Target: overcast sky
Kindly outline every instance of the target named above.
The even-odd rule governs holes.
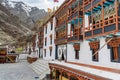
[[[52,2],[55,0],[8,0],[11,1],[24,1],[22,2],[26,3],[31,6],[35,6],[41,9],[43,9],[47,10],[47,8],[49,8],[53,9],[54,6],[59,6],[65,1],[63,0],[59,0],[59,2],[57,3]]]

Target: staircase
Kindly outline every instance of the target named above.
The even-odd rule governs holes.
[[[40,79],[42,79],[47,75],[45,74],[50,74],[50,71],[48,63],[50,61],[46,61],[44,60],[38,59],[38,60],[34,62],[31,64],[30,65],[31,68],[38,74]]]

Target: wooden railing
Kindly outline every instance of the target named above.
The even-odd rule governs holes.
[[[111,32],[115,33],[118,29],[116,25],[117,24],[116,21],[116,16],[112,16],[114,17],[105,18],[104,20],[100,20],[102,21],[95,24],[94,24],[88,28],[90,29],[86,31],[84,31],[85,33],[85,38],[93,38],[98,36],[107,35],[109,33],[113,34]],[[103,23],[103,21],[104,21],[104,22]]]
[[[77,29],[76,28],[72,36],[71,34],[69,35],[68,36],[68,42],[69,42],[82,41],[83,41],[83,36],[81,32],[80,28]]]
[[[55,40],[55,44],[67,43],[67,36],[63,36],[63,37],[56,38]]]

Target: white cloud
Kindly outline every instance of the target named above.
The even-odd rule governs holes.
[[[54,6],[59,6],[65,1],[63,0],[59,0],[59,2],[57,3],[52,2],[55,0],[9,0],[12,1],[22,1],[26,3],[31,6],[35,6],[41,9],[43,9],[47,10],[47,8],[49,8],[53,9]]]

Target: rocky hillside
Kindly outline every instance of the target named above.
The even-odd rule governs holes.
[[[20,36],[28,35],[27,34],[27,32],[31,32],[31,30],[25,27],[23,23],[21,22],[17,16],[15,16],[8,11],[5,7],[0,4],[0,38],[2,41],[0,41],[0,43],[4,42],[4,41],[9,42],[9,40],[15,40]],[[6,36],[10,36],[10,39],[2,38]]]
[[[47,11],[46,13],[44,9],[40,9],[36,7],[33,7],[29,6],[26,4],[22,2],[10,1],[6,0],[2,0],[1,3],[1,4],[7,8],[12,14],[18,16],[21,21],[25,23],[27,23],[29,29],[30,27],[30,29],[33,28],[34,24],[37,20],[42,18],[47,15]]]
[[[26,5],[22,2],[11,2],[11,3],[6,0],[0,0],[0,45],[3,44],[4,44],[17,41],[17,40],[19,37],[29,35],[26,33],[31,33],[32,26],[33,28],[34,26],[34,22],[41,18],[45,15],[48,14],[43,10],[41,8],[41,10],[35,7],[31,7]]]

